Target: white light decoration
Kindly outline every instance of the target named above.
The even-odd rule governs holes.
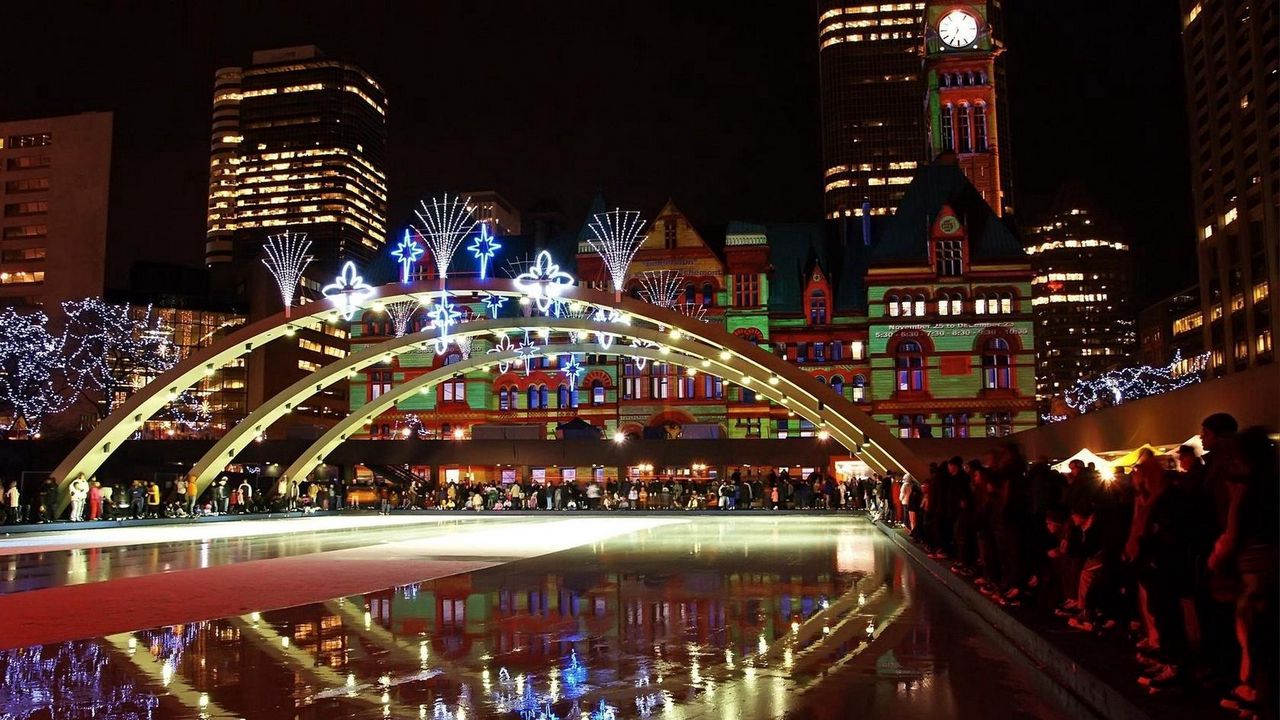
[[[473,241],[469,248],[473,256],[479,261],[479,274],[481,280],[487,279],[489,262],[502,246],[490,233],[488,223],[480,223],[480,233]]]
[[[617,309],[602,307],[596,309],[593,319],[597,322],[604,323],[615,323],[625,325],[630,325],[630,317]],[[603,350],[609,350],[617,338],[616,334],[608,333],[601,331],[596,332],[597,341]]]
[[[664,269],[665,270],[647,270],[640,274],[639,279],[641,297],[649,303],[662,308],[672,308],[675,304],[682,291],[683,283],[683,275],[677,271]]]
[[[601,258],[609,272],[615,293],[620,294],[632,259],[645,240],[642,234],[643,222],[638,211],[615,210],[596,214],[588,227],[594,237],[586,238],[587,243]]]
[[[420,305],[415,300],[403,300],[387,304],[385,309],[392,322],[396,337],[403,337],[407,332],[413,317]]]
[[[306,237],[306,233],[294,233],[287,230],[283,233],[269,237],[263,248],[266,256],[262,260],[276,282],[286,315],[289,317],[298,286],[306,267],[314,260],[314,256],[308,254],[311,243]]]
[[[351,320],[355,313],[361,306],[374,292],[373,288],[366,284],[352,261],[347,261],[343,266],[340,273],[331,284],[322,287],[322,294],[332,302],[334,307],[344,320]]]
[[[537,255],[535,263],[514,279],[515,286],[533,300],[541,313],[547,313],[553,302],[563,294],[564,290],[574,283],[573,277],[560,269],[559,265],[554,262],[549,252],[544,250]]]
[[[429,306],[427,314],[431,319],[431,327],[439,330],[439,335],[434,340],[435,351],[437,355],[443,355],[447,350],[451,340],[449,329],[457,324],[461,317],[461,312],[449,298],[448,293],[441,293],[437,302]]]
[[[458,350],[462,359],[466,359],[470,358],[473,344],[473,336],[469,335],[460,335],[454,337],[454,343]]]
[[[412,238],[410,230],[406,229],[401,242],[390,251],[401,267],[401,281],[404,285],[409,283],[413,267],[420,259],[424,253],[422,246]]]
[[[25,431],[30,436],[38,435],[45,417],[65,410],[79,397],[81,388],[67,385],[66,363],[62,340],[49,335],[47,316],[42,312],[19,313],[11,307],[0,308],[0,408],[8,419],[0,428],[15,434]]]
[[[526,376],[531,373],[533,359],[540,354],[537,343],[530,340],[528,331],[526,330],[522,341],[516,346],[515,351],[517,358],[517,364],[523,366]]]
[[[492,319],[497,319],[499,313],[507,301],[507,297],[488,293],[484,295],[483,303]]]
[[[632,347],[645,348],[660,348],[660,345],[657,343],[637,338],[632,338],[631,343]],[[648,359],[644,357],[633,356],[629,356],[636,367],[643,370],[647,364]]]
[[[494,343],[493,347],[486,351],[486,354],[493,354],[498,356],[497,366],[500,373],[507,373],[510,369],[510,358],[515,352],[515,346],[509,337],[504,334],[499,336],[498,340]]]
[[[578,358],[576,353],[570,353],[568,362],[560,369],[567,379],[571,391],[576,390],[578,386],[578,383],[585,371],[585,370]]]
[[[706,316],[706,307],[699,303],[685,303],[674,306],[676,310],[690,319],[702,322],[710,322]]]
[[[1064,392],[1064,400],[1069,407],[1081,413],[1163,393],[1200,382],[1202,372],[1207,365],[1208,353],[1200,354],[1184,365],[1180,352],[1175,352],[1174,359],[1164,367],[1140,366],[1109,371],[1095,378],[1079,380]]]
[[[420,209],[414,210],[420,224],[416,229],[430,249],[441,281],[446,278],[448,267],[455,253],[462,242],[473,230],[476,224],[473,214],[474,208],[463,198],[459,196],[451,198],[447,193],[441,198],[433,198],[430,204],[425,201],[420,201]]]

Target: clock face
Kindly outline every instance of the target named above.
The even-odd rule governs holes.
[[[953,10],[942,17],[938,25],[938,34],[941,40],[949,47],[958,48],[970,45],[976,40],[978,33],[978,21],[975,16],[962,10]]]

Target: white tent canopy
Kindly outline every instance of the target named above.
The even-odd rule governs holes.
[[[1058,463],[1052,467],[1060,472],[1068,472],[1070,463],[1075,460],[1080,460],[1087,466],[1092,463],[1097,471],[1105,477],[1109,477],[1113,471],[1113,467],[1112,463],[1101,457],[1085,447],[1069,458]]]

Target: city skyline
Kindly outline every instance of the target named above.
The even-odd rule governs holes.
[[[461,187],[493,187],[522,208],[546,197],[560,202],[571,219],[581,216],[597,190],[654,212],[671,196],[698,222],[813,220],[822,215],[821,161],[814,7],[774,8],[725,15],[712,8],[562,6],[549,14],[489,6],[386,9],[293,27],[289,4],[266,9],[163,5],[144,18],[111,12],[31,10],[33,18],[113,30],[99,33],[65,33],[79,43],[36,67],[18,61],[9,92],[12,119],[104,109],[118,114],[111,234],[124,238],[124,252],[188,264],[201,262],[210,102],[215,68],[237,64],[255,50],[313,43],[366,68],[388,88],[390,233],[408,225],[412,203],[436,191]],[[1195,280],[1177,10],[1142,3],[1109,9],[1126,40],[1094,34],[1081,45],[1052,42],[1071,36],[1058,22],[1008,9],[1011,109],[1020,224],[1033,220],[1065,179],[1083,182],[1133,238],[1138,263],[1159,270],[1141,275],[1136,295],[1145,304]],[[1079,132],[1098,116],[1080,105],[1101,94],[1117,96],[1105,104],[1108,126]],[[484,32],[424,36],[414,27],[483,26]],[[565,28],[555,52],[545,50],[537,28]],[[1106,173],[1085,172],[1089,159],[1128,158]],[[776,48],[764,53],[752,33],[767,25]],[[143,82],[118,84],[126,68],[144,68]],[[137,200],[165,194],[164,210]],[[86,66],[81,60],[96,51],[104,61]],[[1084,18],[1089,8],[1077,6],[1063,11]],[[1095,82],[1106,65],[1110,88]],[[16,58],[41,56],[18,48]],[[1051,88],[1043,82],[1044,73],[1055,73]],[[191,247],[171,239],[191,236]],[[1073,94],[1085,102],[1062,103]]]

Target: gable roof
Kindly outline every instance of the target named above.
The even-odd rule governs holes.
[[[942,157],[922,167],[907,187],[902,200],[894,215],[881,223],[881,230],[871,254],[872,262],[899,261],[927,261],[929,232],[941,209],[947,204],[953,209],[969,233],[969,257],[976,260],[1025,257],[1021,244],[985,201],[952,158]]]
[[[820,267],[832,289],[834,309],[842,311],[865,311],[866,302],[864,283],[866,268],[866,249],[859,237],[851,239],[841,231],[840,220],[818,223],[773,223],[766,227],[772,268],[769,290],[769,308],[785,312],[803,312],[804,290],[815,265]]]

